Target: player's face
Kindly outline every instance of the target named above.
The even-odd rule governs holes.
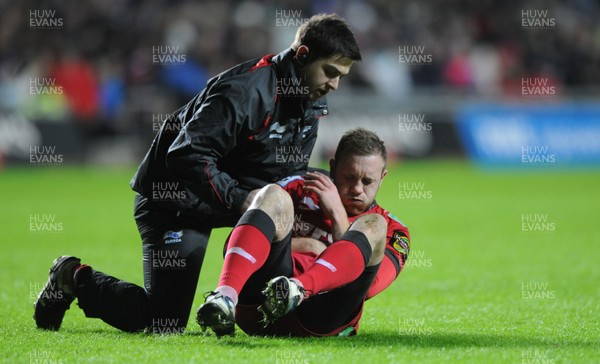
[[[353,63],[353,61],[349,58],[336,55],[326,58],[320,58],[306,65],[304,69],[304,79],[309,89],[309,99],[312,101],[316,100],[324,96],[330,91],[339,89],[338,88],[341,78],[348,74]]]
[[[387,172],[384,168],[384,163],[383,158],[379,155],[360,156],[358,155],[347,154],[342,156],[340,161],[331,160],[330,165],[334,183],[337,188],[343,205],[350,216],[359,214],[367,210],[371,205],[375,199],[376,195]]]

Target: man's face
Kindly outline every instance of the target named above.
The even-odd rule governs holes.
[[[330,90],[337,90],[341,78],[348,74],[353,63],[353,61],[349,58],[336,55],[326,58],[320,58],[306,65],[303,71],[304,80],[309,89],[309,100],[314,101],[326,95]]]
[[[331,175],[332,175],[343,205],[350,216],[359,214],[367,210],[371,205],[375,199],[376,195],[387,172],[384,168],[384,163],[383,158],[379,155],[374,155],[362,156],[350,154],[344,154],[339,161],[330,160]]]

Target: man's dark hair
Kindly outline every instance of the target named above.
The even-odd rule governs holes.
[[[313,61],[319,58],[327,58],[337,54],[355,61],[359,61],[362,59],[359,48],[352,32],[348,27],[345,20],[335,14],[319,14],[313,16],[305,23],[298,28],[295,39],[291,47],[296,51],[301,44],[307,46],[311,55],[310,60]]]
[[[335,154],[335,160],[339,161],[342,156],[349,154],[362,156],[379,155],[383,158],[385,168],[387,161],[387,152],[384,142],[373,132],[363,128],[356,128],[348,131],[343,135],[338,144]]]

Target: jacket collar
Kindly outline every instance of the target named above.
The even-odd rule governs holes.
[[[271,62],[275,64],[277,72],[277,76],[282,78],[285,77],[296,78],[297,75],[293,60],[295,55],[293,48],[289,48],[272,57]]]

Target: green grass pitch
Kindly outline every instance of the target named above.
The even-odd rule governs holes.
[[[479,171],[463,160],[430,162],[409,162],[392,167],[377,200],[410,227],[412,235],[412,250],[407,267],[391,287],[366,304],[358,336],[349,338],[293,339],[248,337],[238,329],[233,339],[202,335],[193,318],[204,292],[214,288],[222,262],[221,248],[228,229],[215,230],[205,261],[187,331],[184,335],[124,334],[98,320],[86,319],[75,304],[71,307],[59,332],[37,331],[32,318],[32,304],[45,279],[53,259],[62,254],[76,255],[97,269],[141,285],[142,281],[141,246],[132,216],[133,193],[127,185],[135,169],[84,168],[68,166],[0,170],[0,219],[2,226],[0,265],[0,360],[10,363],[146,362],[151,363],[447,363],[583,363],[600,362],[600,171]],[[32,215],[55,219],[46,229],[31,226]]]

